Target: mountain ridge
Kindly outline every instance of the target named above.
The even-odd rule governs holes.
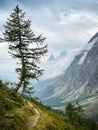
[[[64,106],[64,104],[65,104],[70,101],[75,102],[78,100],[81,101],[81,104],[91,97],[95,97],[97,102],[98,102],[97,92],[98,92],[98,54],[98,33],[96,33],[90,40],[80,53],[77,55],[76,55],[74,59],[70,65],[62,75],[58,75],[60,76],[54,78],[46,85],[44,86],[43,84],[39,85],[44,87],[43,91],[37,90],[36,95],[40,98],[43,103],[49,105],[53,107]],[[40,96],[43,95],[45,94],[44,98]],[[48,90],[50,92],[49,93],[48,95]]]

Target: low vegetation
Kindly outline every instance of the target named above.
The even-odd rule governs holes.
[[[26,129],[25,124],[26,121],[29,116],[34,114],[33,109],[34,108],[29,107],[28,101],[23,98],[19,95],[18,94],[13,96],[10,94],[9,93],[9,89],[7,88],[7,84],[3,84],[0,80],[0,130],[2,129],[3,130],[18,130],[22,129],[24,130]]]
[[[43,106],[39,101],[38,103],[35,99],[24,97],[19,94],[13,95],[9,94],[9,88],[7,87],[7,83],[2,83],[2,81],[0,81],[0,130],[98,130],[98,128],[95,121],[93,121],[90,119],[83,119],[83,122],[86,122],[81,124],[76,120],[73,121],[75,122],[70,122],[69,117],[67,112],[67,115],[58,114],[58,113],[53,111],[50,107],[46,106]],[[36,126],[35,126],[32,128],[27,128],[26,124],[30,116],[36,115],[35,114],[34,108],[35,109],[40,113],[40,115],[37,122]],[[73,116],[74,114],[74,110],[72,114]],[[76,115],[75,117],[77,117]]]

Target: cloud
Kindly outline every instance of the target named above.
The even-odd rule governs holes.
[[[69,54],[64,58],[57,59],[56,61],[52,61],[48,62],[47,61],[42,63],[41,66],[43,69],[44,67],[44,73],[42,77],[41,76],[41,80],[50,79],[55,77],[61,74],[63,74],[64,71],[65,73],[65,71],[73,60],[75,56],[79,54],[81,50],[82,49],[74,49],[69,52],[71,53],[67,53]]]
[[[46,37],[46,41],[45,41],[48,45],[49,53],[47,54],[48,56],[51,54],[58,55],[61,51],[65,50],[68,52],[68,56],[66,60],[66,65],[70,63],[67,60],[71,61],[75,55],[77,51],[81,49],[98,30],[98,15],[97,17],[98,11],[98,1],[96,0],[73,0],[75,1],[69,0],[41,0],[43,1],[37,0],[3,0],[5,1],[0,1],[0,20],[1,18],[0,25],[0,35],[2,35],[2,31],[4,30],[3,25],[4,23],[5,25],[6,20],[14,7],[18,4],[26,13],[26,17],[30,19],[32,22],[31,27],[33,31],[34,31],[36,35],[43,34],[43,37]],[[6,47],[5,49],[4,46],[0,45],[0,49],[3,51],[0,51],[0,59],[2,59],[3,55],[4,52],[5,54],[4,58],[5,58],[9,57],[7,52],[5,51],[8,51]],[[9,64],[14,67],[11,67],[7,70],[12,70],[13,68],[13,74],[15,66],[14,62],[16,61],[11,62],[11,60]],[[60,71],[59,65],[65,63],[64,61],[59,61],[56,65],[59,69]],[[10,61],[6,60],[5,62],[7,63]],[[5,63],[4,68],[7,67]],[[60,73],[60,72],[61,71],[57,72]]]
[[[17,79],[17,74],[15,72],[16,64],[16,60],[15,59],[11,59],[13,58],[9,55],[8,50],[8,43],[4,43],[0,44],[0,78],[6,81],[16,81]]]

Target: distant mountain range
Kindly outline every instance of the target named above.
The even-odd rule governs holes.
[[[57,60],[56,59],[54,55],[52,54],[51,54],[48,60],[48,62],[52,62]]]
[[[58,57],[57,56],[58,59],[65,58],[67,56],[67,52],[66,51],[62,51]]]
[[[66,70],[65,72],[58,76],[54,78],[44,81],[39,84],[37,84],[35,96],[36,95],[44,104],[49,105],[55,108],[56,109],[64,109],[65,106],[67,102],[74,102],[79,101],[79,102],[89,114],[90,115],[96,116],[98,113],[98,33],[96,33],[90,40],[80,53],[76,56],[70,65]]]
[[[57,55],[57,57],[52,54],[50,56],[48,59],[48,62],[55,62],[59,60],[63,59],[67,56],[67,52],[66,51],[62,51],[59,55],[58,57]]]
[[[67,65],[68,55],[66,51],[61,51],[59,55],[57,56],[53,54],[52,54],[48,57],[47,61],[45,61],[41,63],[41,67],[44,69],[44,73],[42,77],[41,76],[40,81],[48,79],[53,78],[59,75],[67,68],[68,64]],[[65,64],[66,62],[66,66]]]

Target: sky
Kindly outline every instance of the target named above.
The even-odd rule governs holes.
[[[11,13],[11,11],[16,7],[17,3],[19,6],[26,14],[27,20],[28,18],[32,21],[31,26],[32,30],[34,31],[36,35],[42,34],[44,38],[45,37],[46,37],[46,41],[45,41],[48,45],[48,53],[45,61],[44,62],[44,68],[46,64],[45,62],[52,53],[56,58],[62,51],[67,51],[67,55],[66,60],[60,61],[53,65],[49,65],[46,70],[45,73],[45,77],[43,74],[43,77],[51,78],[51,73],[47,73],[48,71],[49,72],[51,67],[51,72],[56,73],[52,76],[55,76],[61,72],[68,67],[69,63],[73,60],[74,56],[79,53],[79,52],[82,48],[98,30],[98,0],[0,0],[0,37],[2,37],[2,33],[4,30],[3,26]],[[1,78],[14,80],[15,74],[14,69],[17,65],[16,66],[16,61],[11,58],[8,53],[7,44],[7,43],[4,44],[0,43],[0,76]],[[60,71],[56,71],[57,68]],[[62,66],[63,63],[63,68]]]

